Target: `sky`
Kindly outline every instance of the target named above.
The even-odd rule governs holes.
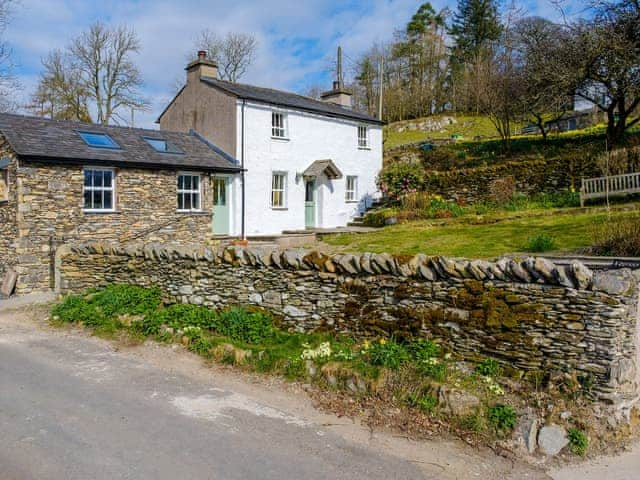
[[[241,82],[302,93],[315,86],[329,89],[332,81],[331,65],[339,45],[344,49],[346,71],[353,67],[353,60],[375,43],[391,39],[394,31],[403,27],[421,4],[421,0],[223,0],[108,0],[96,1],[70,0],[17,0],[5,37],[13,52],[14,72],[22,86],[19,102],[26,102],[37,84],[42,59],[52,49],[65,47],[73,38],[98,20],[110,25],[125,24],[135,30],[141,42],[141,49],[135,59],[144,80],[143,94],[151,103],[150,111],[136,114],[135,123],[138,127],[156,128],[154,121],[173,96],[176,81],[185,79],[184,67],[191,52],[195,55],[194,41],[199,31],[208,29],[224,34],[229,31],[255,34],[259,44],[254,63]],[[550,0],[525,0],[515,2],[530,14],[558,19],[559,13]],[[447,7],[455,10],[456,0],[432,0],[435,9]],[[579,8],[581,0],[564,0],[568,10]]]

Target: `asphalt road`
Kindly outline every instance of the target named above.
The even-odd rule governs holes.
[[[309,479],[427,479],[415,465],[405,460],[352,443],[329,431],[246,395],[216,386],[215,378],[208,382],[173,373],[119,353],[107,345],[93,339],[70,335],[51,338],[45,335],[33,335],[0,322],[0,480],[59,479],[226,479]]]

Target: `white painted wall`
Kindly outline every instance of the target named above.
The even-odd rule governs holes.
[[[283,230],[301,230],[305,228],[305,190],[304,181],[299,175],[316,160],[331,159],[344,175],[340,180],[317,179],[317,226],[325,228],[344,226],[378,195],[375,179],[382,167],[382,126],[369,125],[369,150],[358,149],[357,121],[338,119],[287,109],[277,109],[287,114],[288,140],[273,139],[271,135],[272,107],[261,104],[247,102],[244,108],[244,158],[246,171],[246,235],[253,236],[280,234]],[[287,172],[287,204],[285,209],[273,209],[270,204],[272,175],[274,171]],[[239,235],[241,223],[241,187],[237,182],[234,186],[234,209],[233,234]],[[358,201],[351,203],[345,201],[346,175],[358,176]],[[236,158],[240,159],[242,155],[242,102],[238,101],[238,134]]]

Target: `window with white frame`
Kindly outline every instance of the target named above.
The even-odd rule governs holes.
[[[348,202],[352,202],[357,201],[357,190],[358,176],[347,176],[346,181],[345,200]]]
[[[362,126],[358,126],[358,147],[361,148],[369,148],[368,127],[366,126],[361,125]]]
[[[186,212],[201,211],[201,177],[199,174],[187,173],[179,173],[177,176],[177,210],[180,212]]]
[[[287,128],[286,124],[287,120],[286,114],[282,112],[277,112],[273,111],[272,114],[272,137],[277,138],[287,138]]]
[[[91,212],[107,212],[115,210],[115,177],[113,169],[91,168],[86,168],[83,170],[84,178],[84,210]]]
[[[286,208],[287,182],[287,172],[274,172],[272,175],[271,202],[272,208]]]
[[[0,168],[0,202],[8,201],[9,197],[8,171],[8,168]]]

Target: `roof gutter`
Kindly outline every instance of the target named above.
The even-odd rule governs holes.
[[[84,165],[91,164],[95,165],[147,169],[155,169],[176,170],[191,169],[211,172],[230,173],[237,173],[242,170],[238,167],[216,167],[204,165],[170,164],[124,161],[100,159],[82,158],[83,159],[73,158],[54,157],[35,155],[23,155],[16,152],[16,154],[21,160],[41,162],[57,164]]]

